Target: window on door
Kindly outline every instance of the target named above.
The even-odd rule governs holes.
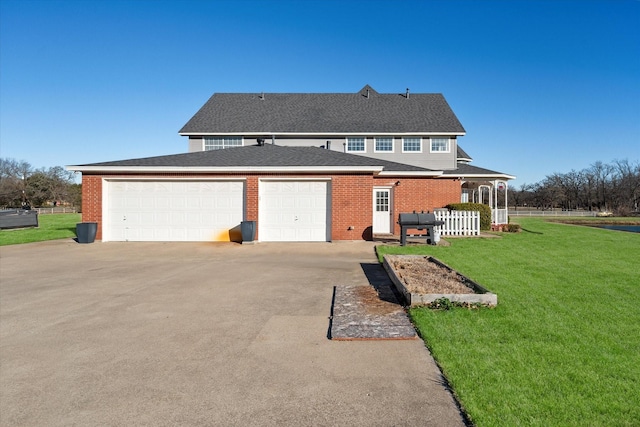
[[[376,212],[389,212],[390,204],[389,196],[390,194],[389,190],[380,190],[376,192]]]

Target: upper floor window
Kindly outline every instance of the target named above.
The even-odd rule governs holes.
[[[227,136],[223,137],[204,137],[204,147],[205,151],[222,149],[235,147],[239,147],[243,145],[242,141],[242,137],[236,136]]]
[[[421,138],[404,138],[403,141],[403,152],[422,152],[422,143]]]
[[[377,137],[379,138],[375,138],[375,147],[374,151],[377,152],[393,152],[393,138],[391,137]]]
[[[431,146],[430,151],[433,152],[437,152],[446,153],[450,152],[450,142],[449,138],[431,138]]]
[[[351,138],[347,138],[346,146],[347,152],[364,152],[366,151],[365,146],[365,138],[363,137],[349,137]]]

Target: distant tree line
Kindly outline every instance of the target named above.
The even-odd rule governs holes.
[[[640,162],[632,163],[627,160],[617,160],[610,164],[606,164],[599,161],[584,169],[579,171],[572,170],[567,173],[555,173],[547,176],[541,182],[534,184],[522,184],[519,189],[510,189],[509,193],[510,204],[514,204],[515,209],[525,207],[545,210],[550,209],[608,211],[620,216],[625,216],[639,213],[640,197]]]
[[[60,166],[46,168],[34,169],[28,162],[5,158],[0,158],[0,207],[4,209],[8,208],[35,207],[66,205],[74,206],[81,211],[81,185],[74,182],[74,172],[68,171]]]

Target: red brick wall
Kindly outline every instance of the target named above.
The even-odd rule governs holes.
[[[460,202],[461,194],[461,182],[456,179],[424,178],[407,178],[403,177],[393,178],[381,178],[379,177],[374,179],[374,186],[392,186],[393,190],[393,202],[394,234],[400,234],[400,228],[396,223],[399,214],[403,212],[422,211],[432,211],[437,208],[441,208],[450,203],[456,203]]]
[[[258,208],[259,200],[259,189],[258,185],[259,181],[258,176],[247,176],[245,189],[246,193],[245,216],[245,220],[250,221],[256,221],[255,239],[259,240]]]
[[[372,190],[374,186],[393,186],[393,214],[394,222],[400,212],[423,211],[432,211],[449,203],[459,202],[461,191],[460,181],[453,179],[375,177],[367,174],[351,174],[347,175],[333,175],[329,185],[331,196],[331,240],[359,240],[372,238],[372,228],[373,207]],[[83,212],[82,221],[98,222],[97,240],[102,239],[102,178],[151,178],[155,177],[208,178],[246,178],[246,220],[258,221],[259,192],[259,178],[264,177],[277,177],[290,178],[303,175],[261,174],[228,174],[222,175],[200,174],[109,175],[96,176],[83,174],[82,184]],[[395,223],[394,233],[399,234],[399,227]],[[259,239],[259,224],[257,224],[256,238]],[[306,179],[313,176],[307,174]]]
[[[331,235],[332,240],[370,240],[372,236],[371,228],[372,224],[373,208],[372,193],[373,175],[334,175],[332,179],[330,186],[332,204],[331,211],[332,230]]]
[[[88,176],[83,173],[82,180],[82,222],[97,222],[98,224],[96,239],[101,241],[102,237],[102,176]]]

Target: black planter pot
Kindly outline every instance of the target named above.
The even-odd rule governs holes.
[[[94,243],[97,231],[97,222],[83,222],[81,223],[77,223],[76,227],[77,243]]]
[[[242,241],[245,242],[250,242],[254,241],[255,237],[255,228],[256,222],[254,221],[242,221],[241,224],[241,229]]]

